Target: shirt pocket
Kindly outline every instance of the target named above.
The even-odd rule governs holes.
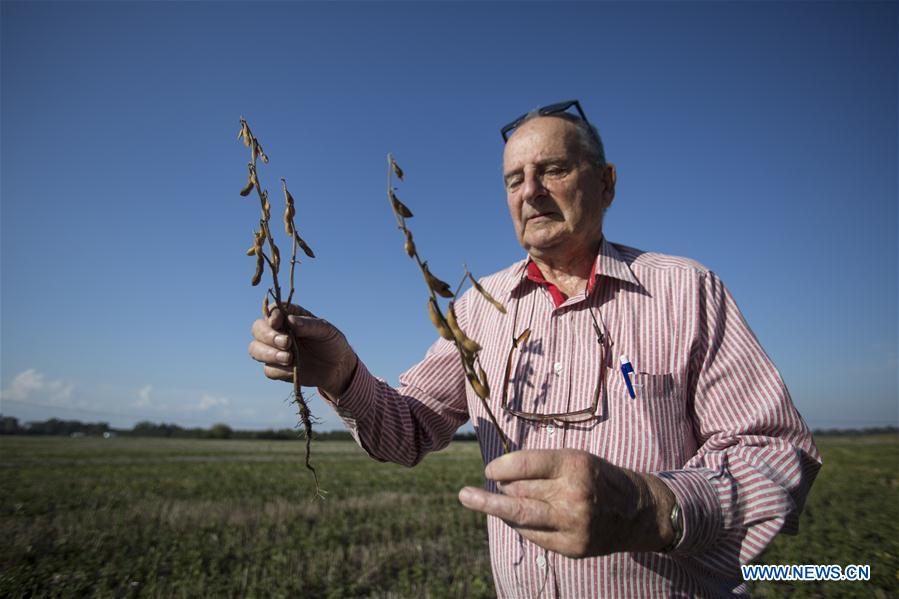
[[[649,399],[654,398],[659,401],[664,401],[671,398],[674,393],[674,376],[671,374],[653,374],[642,372],[638,372],[633,378],[633,384],[637,400],[641,397]]]
[[[688,429],[684,399],[679,387],[677,377],[670,373],[654,373],[638,372],[632,376],[635,398],[630,397],[620,371],[615,382],[610,388],[613,407],[611,417],[619,416],[623,422],[615,429],[626,438],[618,440],[621,446],[628,449],[623,457],[627,463],[620,465],[644,472],[653,472],[682,467],[685,460],[686,433]]]

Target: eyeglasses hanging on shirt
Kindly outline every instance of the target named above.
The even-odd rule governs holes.
[[[585,409],[555,413],[538,413],[512,407],[509,400],[509,388],[516,351],[522,353],[529,342],[531,331],[529,326],[516,335],[520,299],[515,304],[512,327],[513,337],[506,364],[503,383],[502,408],[506,413],[530,422],[563,424],[572,423],[584,423],[601,419],[603,415],[597,414],[600,398],[605,387],[605,377],[612,344],[605,326],[600,326],[601,316],[598,321],[594,312],[599,310],[588,305],[587,310],[591,318],[593,333],[600,348],[600,358],[597,378],[591,405]],[[532,304],[530,321],[533,322],[534,307]],[[569,396],[567,404],[571,405],[571,390],[569,386]],[[587,291],[585,286],[584,297],[587,302]],[[523,407],[524,401],[515,403]]]

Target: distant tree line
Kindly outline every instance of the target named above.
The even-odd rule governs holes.
[[[79,434],[95,436],[100,436],[112,430],[106,422],[96,423],[85,423],[75,420],[63,420],[54,418],[44,421],[32,422],[22,425],[16,418],[0,415],[0,434],[7,435],[61,435],[68,436],[74,434]]]
[[[246,439],[295,440],[301,435],[297,428],[254,430],[235,430],[226,424],[218,423],[208,428],[195,427],[187,428],[171,423],[155,423],[148,421],[138,422],[132,429],[114,428],[105,422],[87,423],[76,420],[51,419],[20,424],[17,418],[0,415],[0,435],[106,436],[186,438],[213,439]],[[875,434],[899,434],[899,427],[893,426],[859,429],[827,429],[814,431],[814,436],[845,436]],[[314,432],[314,440],[349,440],[353,438],[347,430]],[[474,432],[455,433],[453,439],[457,441],[474,441],[478,439]]]
[[[873,427],[858,429],[817,429],[813,431],[813,436],[855,436],[881,434],[894,434],[899,433],[899,427],[893,426],[886,426],[882,427]]]
[[[0,415],[0,435],[11,435],[99,436],[148,437],[224,439],[249,439],[294,440],[298,438],[299,430],[292,428],[253,430],[236,430],[223,423],[215,424],[208,428],[196,427],[188,428],[172,423],[156,423],[148,421],[140,421],[131,429],[111,427],[107,422],[87,423],[76,420],[65,420],[54,418],[44,421],[20,423],[17,418]],[[315,440],[352,440],[349,431],[315,432]]]

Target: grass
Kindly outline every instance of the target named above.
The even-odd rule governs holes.
[[[865,582],[775,582],[758,583],[753,586],[753,594],[758,597],[895,597],[899,596],[899,435],[871,435],[858,437],[818,437],[816,442],[824,458],[824,465],[812,489],[800,521],[800,533],[796,536],[781,535],[775,539],[758,563],[779,564],[870,564],[872,580]]]
[[[300,442],[2,437],[0,445],[0,596],[297,597],[486,597],[494,595],[484,518],[460,507],[455,497],[460,486],[481,484],[482,461],[475,443],[455,443],[413,469],[373,462],[350,442],[318,442],[314,447],[315,462],[330,493],[324,502],[312,501],[312,480],[303,466]],[[752,588],[757,597],[898,596],[899,584],[899,438],[892,436],[818,439],[826,463],[808,501],[799,537],[779,536],[760,561],[767,563],[871,564],[872,581],[857,583],[759,583]]]

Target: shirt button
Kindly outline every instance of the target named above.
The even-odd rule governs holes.
[[[536,563],[539,568],[544,568],[546,565],[546,561],[545,556],[541,555],[536,558]]]
[[[563,367],[563,366],[562,362],[555,362],[553,366],[554,371],[557,375],[561,374]]]
[[[552,424],[548,424],[546,428],[546,431],[548,435],[553,436],[555,432],[555,426]]]

